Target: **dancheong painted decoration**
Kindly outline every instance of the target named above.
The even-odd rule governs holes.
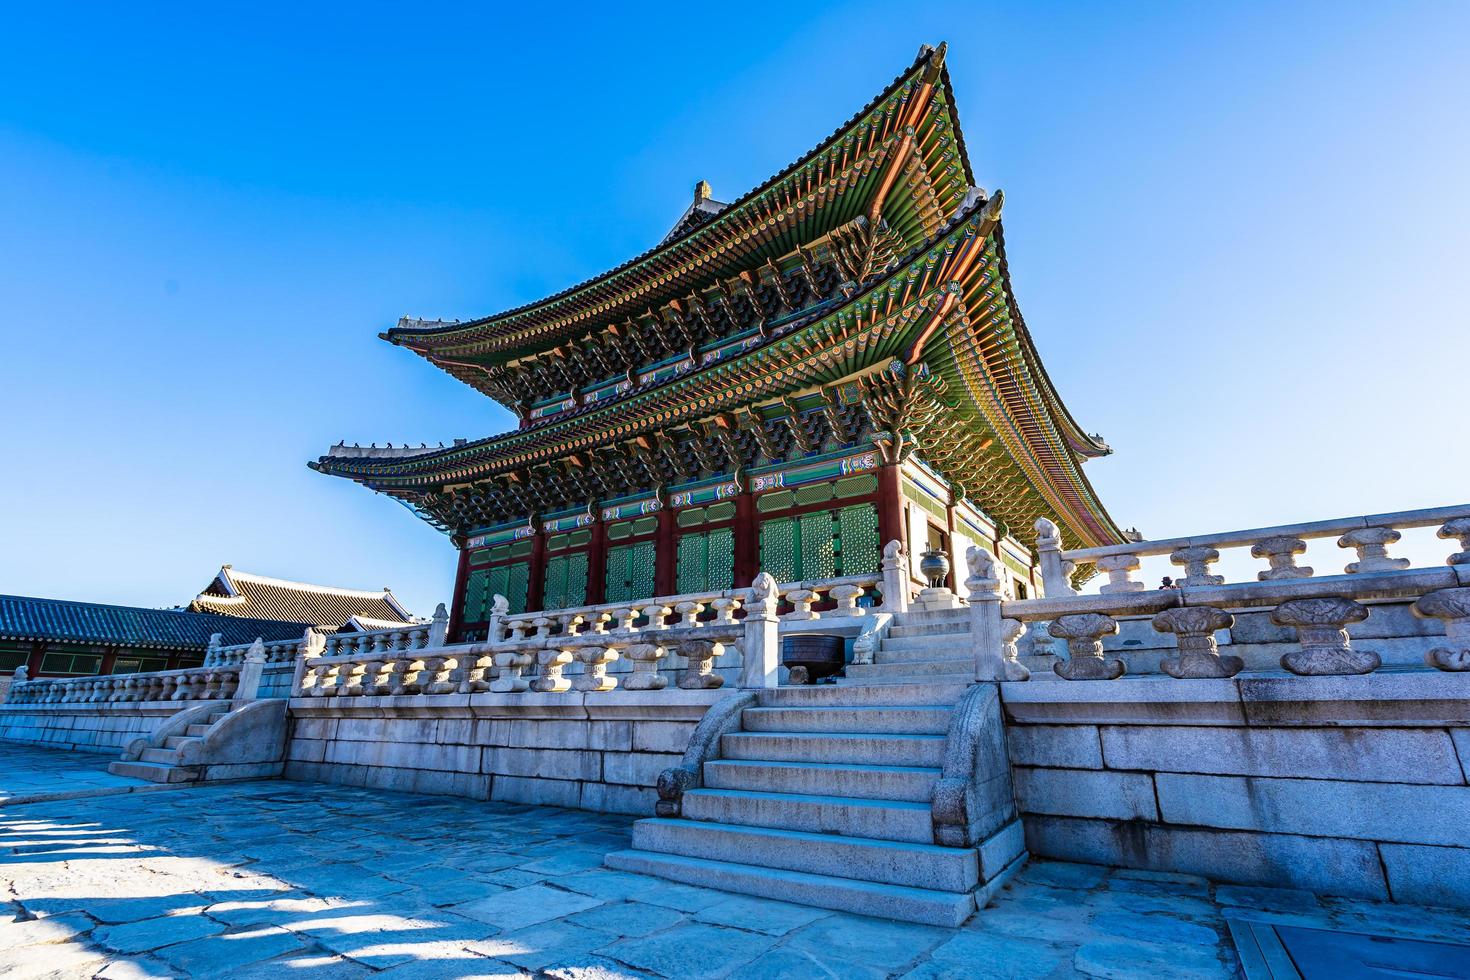
[[[715,202],[703,181],[676,226],[657,247],[598,277],[527,306],[468,322],[403,320],[383,336],[514,410],[521,426],[504,435],[432,448],[337,446],[311,466],[393,496],[452,537],[461,554],[452,625],[456,638],[477,638],[498,593],[518,612],[745,585],[763,567],[783,581],[875,571],[883,541],[904,540],[909,554],[984,541],[1004,560],[1018,594],[1040,584],[1021,538],[1039,516],[1058,523],[1066,547],[1096,546],[1125,540],[1082,473],[1082,462],[1110,451],[1075,422],[1049,381],[1011,291],[1001,217],[1003,195],[979,190],[968,163],[942,46],[923,51],[879,96],[803,158],[732,203]]]

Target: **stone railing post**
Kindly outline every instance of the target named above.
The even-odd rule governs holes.
[[[1435,591],[1418,599],[1411,608],[1416,616],[1441,619],[1444,623],[1448,645],[1434,647],[1427,652],[1425,658],[1427,664],[1441,670],[1455,672],[1470,671],[1470,588],[1452,588]]]
[[[305,696],[308,660],[320,656],[320,649],[325,647],[325,638],[313,628],[308,627],[304,632],[295,661],[290,691],[293,698]]]
[[[793,605],[793,611],[783,618],[794,621],[803,621],[819,619],[821,615],[813,611],[812,606],[820,598],[816,591],[805,588],[799,588],[786,593],[786,599]]]
[[[1004,641],[1000,605],[1001,601],[1000,582],[996,572],[996,560],[989,550],[979,546],[972,546],[965,552],[969,575],[964,584],[969,591],[970,613],[970,640],[974,664],[974,676],[976,680],[993,682],[1006,679],[1003,647]]]
[[[776,688],[779,684],[780,647],[777,607],[778,588],[774,577],[766,572],[759,572],[753,582],[751,599],[746,609],[744,624],[743,660],[741,675],[741,687],[747,689]]]
[[[1311,577],[1313,573],[1312,567],[1296,565],[1296,556],[1305,553],[1307,546],[1305,540],[1289,535],[1268,537],[1254,544],[1251,549],[1251,556],[1258,558],[1266,558],[1271,566],[1266,570],[1258,572],[1258,581],[1272,581]]]
[[[659,662],[666,654],[665,647],[656,642],[631,644],[624,652],[633,665],[633,671],[624,684],[624,688],[630,691],[653,690],[663,690],[667,685],[668,679],[659,673]]]
[[[1144,583],[1133,579],[1132,574],[1141,567],[1141,561],[1136,555],[1128,554],[1105,556],[1097,560],[1096,567],[1108,575],[1110,581],[1099,588],[1100,594],[1116,594],[1143,591],[1145,587]]]
[[[735,623],[734,614],[741,606],[739,599],[727,596],[722,596],[711,601],[710,606],[715,612],[714,622],[718,624],[731,624]]]
[[[234,693],[234,700],[243,702],[256,700],[259,696],[259,688],[266,657],[263,639],[258,637],[251,645],[245,655],[240,669],[238,685]]]
[[[678,687],[682,689],[716,689],[722,686],[724,681],[722,676],[713,672],[713,661],[723,653],[724,645],[719,642],[704,640],[687,640],[679,643],[677,649],[679,654],[686,658],[686,666],[681,673],[678,682]]]
[[[1004,662],[1004,679],[1008,681],[1025,681],[1030,679],[1030,670],[1020,663],[1018,657],[1018,641],[1027,631],[1027,625],[1019,620],[1002,619],[1002,650]]]
[[[449,614],[445,605],[442,601],[436,607],[431,620],[426,647],[430,649],[438,649],[446,645],[448,637]]]
[[[579,647],[576,652],[576,658],[583,666],[583,672],[575,678],[573,685],[576,690],[591,693],[598,693],[612,691],[618,686],[618,679],[607,676],[608,665],[620,658],[620,652],[614,647],[603,644],[586,644]]]
[[[1229,628],[1234,622],[1234,616],[1208,606],[1167,608],[1154,617],[1153,626],[1156,631],[1176,634],[1179,654],[1163,657],[1160,668],[1174,678],[1222,678],[1234,676],[1244,667],[1242,658],[1232,655],[1220,655],[1214,634],[1217,630]]]
[[[1357,602],[1343,598],[1313,598],[1288,601],[1275,608],[1270,615],[1270,620],[1277,625],[1295,627],[1302,650],[1284,655],[1279,659],[1282,666],[1290,672],[1301,675],[1335,675],[1368,673],[1377,669],[1381,662],[1377,653],[1352,649],[1346,627],[1349,623],[1360,622],[1368,618],[1369,610]]]
[[[1218,586],[1224,584],[1224,576],[1210,573],[1210,566],[1221,558],[1218,549],[1207,546],[1195,546],[1176,549],[1169,555],[1170,563],[1185,568],[1185,575],[1177,579],[1177,584],[1184,587]]]
[[[1037,535],[1036,549],[1038,562],[1041,570],[1045,595],[1049,598],[1057,598],[1076,594],[1070,583],[1062,555],[1060,531],[1055,523],[1045,518],[1039,518],[1034,525]]]
[[[1118,634],[1119,628],[1117,622],[1106,615],[1094,613],[1060,616],[1047,627],[1050,635],[1067,641],[1070,658],[1052,665],[1056,674],[1068,680],[1111,680],[1122,676],[1127,670],[1121,659],[1104,657],[1102,636]]]
[[[1435,533],[1438,538],[1448,540],[1458,540],[1461,548],[1460,552],[1451,554],[1446,563],[1452,566],[1470,564],[1470,518],[1457,518],[1446,523]]]
[[[882,611],[899,613],[907,611],[909,598],[908,589],[908,561],[906,549],[900,540],[892,540],[883,547],[881,562],[883,602]]]
[[[223,645],[222,640],[222,633],[217,632],[210,635],[204,659],[204,665],[213,665],[217,663],[220,656],[221,649]]]
[[[1408,568],[1411,563],[1409,559],[1388,557],[1387,547],[1401,539],[1402,533],[1389,527],[1368,527],[1351,531],[1341,536],[1336,543],[1341,548],[1352,548],[1356,551],[1358,560],[1347,565],[1344,570],[1346,574],[1354,574],[1398,570]]]
[[[831,617],[861,616],[864,611],[856,604],[863,593],[863,589],[859,586],[848,584],[841,584],[833,587],[829,592],[829,596],[837,607],[824,615]]]
[[[487,629],[486,640],[492,644],[500,642],[502,638],[503,623],[504,619],[509,613],[508,599],[502,595],[496,594],[493,598]]]
[[[563,676],[564,668],[574,661],[574,650],[553,648],[540,650],[536,655],[538,666],[538,675],[530,684],[531,690],[540,693],[562,693],[571,689],[571,682]]]

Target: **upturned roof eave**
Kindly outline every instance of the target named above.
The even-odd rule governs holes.
[[[481,329],[489,325],[550,307],[633,269],[699,235],[710,234],[724,222],[733,220],[754,202],[808,165],[832,147],[931,63],[938,60],[940,84],[949,96],[947,103],[966,180],[969,185],[974,185],[972,169],[964,148],[948,72],[944,64],[946,45],[942,43],[934,48],[924,48],[908,68],[897,76],[883,91],[837,128],[825,139],[795,162],[773,175],[726,207],[709,221],[692,227],[611,269],[542,299],[489,316],[433,328],[409,329],[394,327],[378,335],[390,343],[408,348],[432,361],[433,339]],[[429,341],[422,349],[412,343],[416,340]]]
[[[409,462],[417,469],[431,471],[439,460],[494,448],[497,443],[507,444],[538,434],[562,428],[571,428],[574,423],[586,421],[589,416],[618,409],[635,396],[652,395],[678,384],[693,381],[725,364],[703,366],[689,375],[672,378],[606,406],[588,406],[547,421],[544,425],[502,433],[412,458]],[[861,302],[876,290],[907,274],[945,239],[986,206],[986,200],[978,197],[969,207],[953,216],[944,229],[923,245],[913,249],[888,272],[875,278],[838,305],[821,311],[808,318],[792,321],[783,332],[769,337],[760,345],[744,352],[737,361],[752,357],[799,330],[842,313],[849,307]],[[374,467],[405,462],[397,459],[376,460],[370,456],[353,457],[348,466],[340,465],[349,461],[328,454],[307,463],[309,467],[324,474],[360,480],[372,478]]]

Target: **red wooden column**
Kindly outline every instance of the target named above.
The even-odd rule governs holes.
[[[539,611],[544,608],[543,603],[547,559],[546,546],[546,536],[538,517],[535,523],[536,530],[533,539],[533,550],[529,560],[528,582],[527,611]]]
[[[908,535],[903,516],[901,488],[899,474],[899,466],[895,464],[887,464],[878,468],[878,487],[877,498],[879,543],[880,549],[886,547],[889,542],[895,540],[907,542]]]
[[[34,678],[39,676],[42,662],[46,648],[46,641],[34,641],[27,662],[27,677]]]
[[[677,558],[675,536],[677,525],[676,513],[666,506],[657,513],[658,524],[655,545],[655,596],[674,595],[677,579],[676,570]]]
[[[462,536],[455,536],[450,539],[458,551],[457,566],[450,610],[450,617],[447,634],[451,642],[457,641],[462,629],[470,550],[465,547],[466,541]]]
[[[754,495],[747,491],[742,491],[735,497],[736,509],[734,529],[733,584],[736,588],[749,587],[758,571],[758,530]]]
[[[606,526],[599,514],[590,528],[592,536],[588,549],[588,578],[586,594],[586,604],[597,604],[605,601],[606,589],[606,563],[607,549]],[[600,512],[600,506],[596,509]]]

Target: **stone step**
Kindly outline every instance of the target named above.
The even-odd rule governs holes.
[[[846,687],[830,684],[807,686],[793,686],[762,690],[758,695],[760,707],[824,707],[922,705],[954,705],[967,689],[967,683],[925,683],[887,686],[881,690],[858,687]]]
[[[722,735],[721,751],[723,758],[757,761],[781,761],[843,763],[929,767],[942,767],[946,736],[935,734],[816,733],[781,732],[741,732]]]
[[[965,892],[977,887],[979,874],[977,850],[807,833],[769,828],[702,823],[688,820],[651,818],[634,823],[632,845],[633,849],[694,858],[758,865],[762,867],[951,892]]]
[[[962,621],[917,622],[906,625],[891,625],[885,638],[900,639],[939,636],[955,637],[967,634],[971,628],[968,617]]]
[[[177,749],[186,743],[197,740],[197,737],[185,736],[170,736],[165,738],[164,742],[167,749]]]
[[[740,760],[720,760],[704,763],[703,783],[706,788],[806,795],[832,796],[929,803],[934,783],[942,774],[939,768],[803,762]]]
[[[913,659],[934,659],[946,656],[970,655],[969,633],[912,637],[886,638],[881,642],[880,650],[885,653],[900,654],[923,654]]]
[[[962,607],[957,609],[939,610],[926,612],[920,611],[912,611],[896,614],[890,629],[917,626],[942,626],[952,628],[969,622],[970,614],[968,607]]]
[[[136,778],[159,783],[187,782],[197,780],[200,774],[198,767],[180,767],[143,761],[124,761],[120,760],[109,763],[108,771],[114,775]]]
[[[878,662],[871,664],[849,664],[846,672],[848,681],[862,681],[899,678],[908,683],[924,679],[968,678],[973,679],[975,670],[973,658],[962,659],[927,660],[896,662]]]
[[[935,662],[974,663],[973,654],[967,650],[957,650],[953,644],[949,646],[923,649],[890,649],[885,646],[875,653],[874,662],[880,664],[918,663]]]
[[[141,761],[163,765],[173,765],[178,762],[178,752],[171,748],[146,748],[141,755]]]
[[[909,801],[874,800],[835,796],[806,795],[714,789],[698,789],[685,792],[681,808],[686,818],[699,821],[916,843],[932,843],[933,835],[929,804]]]
[[[976,902],[970,893],[952,893],[709,860],[632,850],[609,853],[604,862],[613,869],[663,877],[671,880],[745,894],[864,915],[950,927],[959,926],[973,914]]]
[[[194,724],[187,727],[186,732],[186,737],[202,737],[211,729],[211,724]]]
[[[870,733],[884,733],[941,734],[947,732],[952,709],[945,706],[858,706],[852,707],[761,707],[745,709],[742,714],[742,728],[749,732]]]

